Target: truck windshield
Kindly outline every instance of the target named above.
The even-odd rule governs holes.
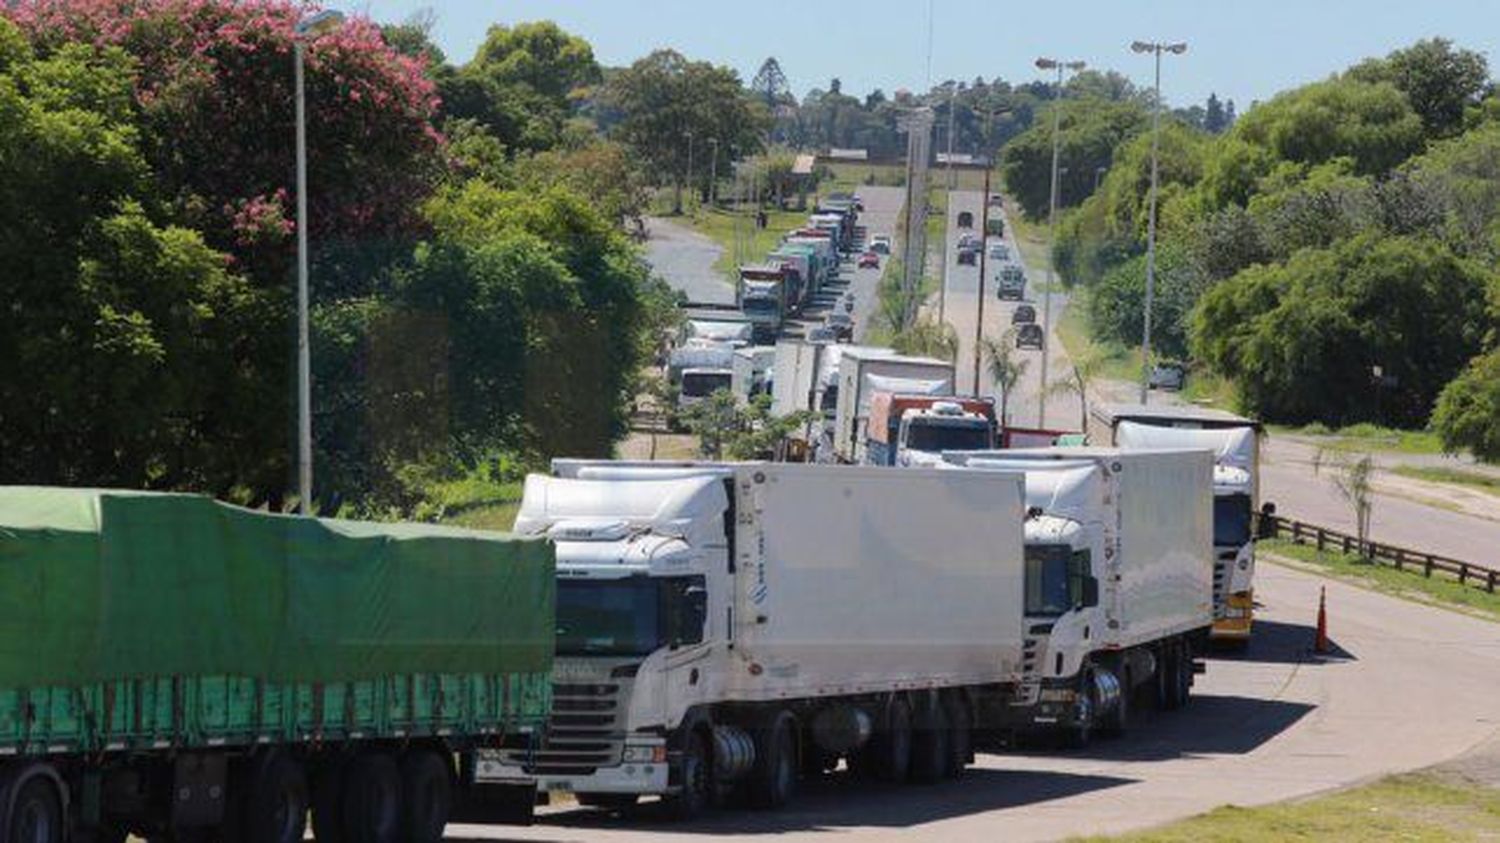
[[[1035,617],[1056,617],[1082,604],[1084,595],[1083,581],[1089,574],[1089,554],[1087,550],[1076,552],[1066,545],[1029,545],[1025,546],[1025,615]]]
[[[1251,536],[1251,509],[1250,496],[1243,494],[1216,496],[1214,500],[1214,543],[1218,546],[1239,546],[1249,541]]]
[[[702,397],[707,396],[718,390],[730,388],[731,377],[730,373],[704,372],[686,373],[682,376],[681,388],[681,395],[689,397]]]
[[[560,655],[644,656],[672,643],[696,643],[702,640],[703,622],[701,599],[704,577],[658,577],[634,576],[622,579],[594,580],[563,579],[558,582],[556,602],[556,651]]]
[[[908,449],[934,453],[951,450],[985,450],[992,447],[988,427],[983,425],[949,425],[918,423],[909,425],[905,444]]]
[[[768,313],[775,314],[779,309],[779,304],[775,299],[763,298],[745,298],[742,303],[743,310],[747,313]]]

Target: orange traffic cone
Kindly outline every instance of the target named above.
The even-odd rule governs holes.
[[[1328,638],[1327,625],[1326,598],[1326,587],[1321,587],[1314,649],[1316,653],[1327,653],[1331,651],[1331,646]]]

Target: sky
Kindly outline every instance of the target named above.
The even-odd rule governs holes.
[[[1151,84],[1152,60],[1128,51],[1131,40],[1186,41],[1188,53],[1163,58],[1163,97],[1175,107],[1204,101],[1211,92],[1235,101],[1240,111],[1285,89],[1329,76],[1365,57],[1384,54],[1424,37],[1443,36],[1484,54],[1494,65],[1500,45],[1500,4],[1493,0],[1406,0],[1076,0],[1067,4],[1046,0],[846,0],[820,3],[788,0],[380,0],[324,0],[329,7],[366,14],[380,22],[400,22],[426,8],[436,15],[433,37],[455,64],[470,59],[490,24],[549,19],[590,41],[602,65],[625,65],[659,47],[671,47],[689,57],[734,67],[747,83],[767,56],[776,56],[798,98],[813,88],[824,88],[837,76],[845,93],[861,96],[873,89],[922,91],[946,79],[1003,78],[1014,83],[1039,78],[1033,63],[1038,56],[1087,61],[1090,67],[1119,70],[1144,87]]]

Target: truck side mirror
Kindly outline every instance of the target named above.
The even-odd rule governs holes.
[[[1092,576],[1087,576],[1083,578],[1082,587],[1082,595],[1081,606],[1085,608],[1099,605],[1099,582],[1097,578]]]

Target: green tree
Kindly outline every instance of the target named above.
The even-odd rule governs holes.
[[[987,336],[980,339],[981,353],[985,363],[986,371],[1000,395],[1002,425],[1008,424],[1011,413],[1011,400],[1016,388],[1029,366],[1030,360],[1020,358],[1015,351],[1015,332],[1013,328],[1006,332],[999,341]]]
[[[1001,153],[1001,174],[1008,192],[1014,197],[1028,217],[1035,219],[1045,215],[1049,206],[1053,137],[1052,109],[1061,107],[1060,160],[1068,171],[1060,175],[1058,205],[1064,208],[1076,205],[1093,192],[1098,169],[1110,166],[1116,146],[1149,125],[1145,107],[1135,100],[1116,101],[1090,98],[1051,104],[1039,114],[1031,127],[1005,145]]]
[[[454,73],[438,77],[448,115],[477,120],[511,150],[547,150],[559,144],[576,101],[603,77],[589,42],[566,32],[551,21],[520,23],[512,27],[493,25],[472,60]]]
[[[1462,131],[1466,109],[1478,104],[1490,89],[1488,65],[1482,53],[1464,49],[1455,49],[1451,41],[1440,37],[1419,41],[1407,48],[1395,51],[1383,59],[1370,59],[1352,68],[1347,76],[1367,82],[1389,82],[1404,93],[1431,137],[1446,137]]]
[[[1104,358],[1097,349],[1091,347],[1082,353],[1072,358],[1063,378],[1049,386],[1049,393],[1059,396],[1076,396],[1079,401],[1080,417],[1079,431],[1088,430],[1088,393],[1101,371]]]
[[[606,100],[623,115],[614,132],[646,165],[654,177],[675,187],[674,209],[681,213],[682,192],[687,183],[690,154],[695,167],[694,178],[706,177],[709,166],[710,138],[717,140],[720,173],[728,171],[728,161],[760,152],[770,119],[762,103],[745,90],[735,70],[703,62],[693,62],[673,50],[657,50],[613,76],[605,93]]]
[[[1153,306],[1152,350],[1160,357],[1182,360],[1187,358],[1189,352],[1187,339],[1189,316],[1205,285],[1195,266],[1181,248],[1167,243],[1158,251]],[[1097,340],[1111,341],[1128,347],[1137,346],[1143,337],[1146,256],[1137,256],[1109,271],[1101,281],[1089,290],[1086,301],[1090,334]]]
[[[1467,450],[1477,458],[1489,462],[1500,462],[1500,348],[1474,358],[1458,377],[1448,383],[1439,396],[1432,417],[1432,427],[1438,434],[1445,449],[1451,453]]]
[[[1345,155],[1353,160],[1355,174],[1370,175],[1386,172],[1421,150],[1424,142],[1423,122],[1400,90],[1388,82],[1373,83],[1350,79],[1338,79],[1310,84],[1281,94],[1253,108],[1237,121],[1231,136],[1272,153],[1277,160],[1315,166]]]
[[[1333,426],[1368,421],[1423,425],[1438,393],[1478,351],[1488,326],[1484,300],[1493,272],[1428,238],[1386,237],[1370,231],[1325,249],[1305,249],[1283,264],[1253,266],[1202,295],[1192,316],[1192,346],[1197,357],[1236,382],[1249,409],[1266,420],[1291,423],[1320,421]],[[1377,384],[1371,377],[1376,366],[1395,384]]]

